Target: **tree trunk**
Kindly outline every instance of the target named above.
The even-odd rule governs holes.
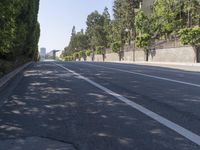
[[[149,59],[148,58],[149,54],[149,50],[147,48],[145,51],[146,56],[145,61],[149,62],[148,61]]]

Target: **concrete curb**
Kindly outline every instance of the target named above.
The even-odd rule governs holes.
[[[120,63],[124,64],[122,63],[127,64],[140,64],[144,65],[142,64],[149,65],[169,65],[184,66],[194,66],[198,67],[199,66],[200,68],[200,63],[180,63],[166,62],[153,62],[139,61],[134,62],[132,61],[110,61],[108,62],[115,63]]]
[[[0,79],[0,88],[3,86],[13,78],[19,73],[31,64],[34,62],[29,62],[20,67],[9,73],[1,78]]]
[[[106,64],[106,62],[109,63],[115,63],[130,64],[138,64],[153,65],[169,65],[184,66],[195,66],[199,67],[198,66],[200,67],[200,63],[183,63],[169,62],[153,62],[139,61],[105,61]],[[104,62],[102,61],[85,61],[88,62]]]

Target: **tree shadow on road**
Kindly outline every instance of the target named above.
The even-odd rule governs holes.
[[[95,88],[72,74],[61,69],[50,63],[38,63],[32,68],[25,71],[24,76],[20,83],[3,105],[1,106],[0,113],[0,145],[3,140],[30,137],[38,137],[47,138],[68,143],[72,143],[77,149],[86,150],[137,150],[148,149],[151,145],[150,149],[163,150],[178,150],[197,149],[199,148],[182,137],[151,119],[104,92]]]

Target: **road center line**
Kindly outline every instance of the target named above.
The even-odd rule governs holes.
[[[144,114],[157,121],[163,125],[178,133],[186,138],[200,146],[200,136],[196,134],[169,120],[159,115],[144,107],[126,98],[119,94],[114,92],[103,86],[77,73],[76,72],[69,69],[61,65],[54,63],[56,65],[71,73],[75,75],[81,79],[82,79],[86,81],[97,88],[98,88],[112,96],[122,101],[128,105]]]
[[[178,80],[176,80],[168,78],[160,77],[152,75],[150,75],[142,73],[131,71],[125,70],[114,68],[102,66],[91,64],[86,64],[89,65],[98,67],[112,70],[119,71],[132,74],[138,75],[146,77],[148,77],[156,79],[163,80],[176,83],[187,85],[196,87],[200,88],[200,85],[198,84],[187,82],[182,81]]]

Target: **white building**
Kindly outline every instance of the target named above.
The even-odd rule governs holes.
[[[40,61],[44,61],[46,56],[46,48],[41,48],[40,51]]]
[[[46,54],[46,58],[49,59],[55,59],[53,60],[57,59],[60,59],[60,54],[61,56],[62,52],[61,50],[52,50]]]
[[[60,50],[61,51],[57,51],[56,54],[56,58],[61,59],[62,51]]]

